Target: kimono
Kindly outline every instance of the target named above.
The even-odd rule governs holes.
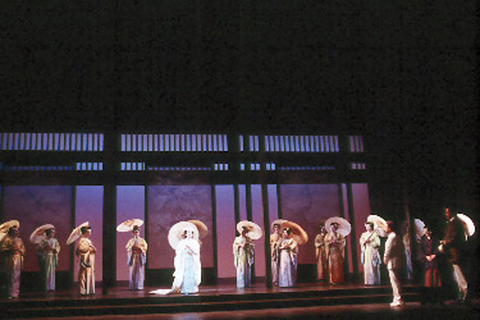
[[[421,239],[418,248],[418,260],[423,264],[424,268],[424,287],[440,287],[441,285],[440,274],[438,268],[438,249],[439,243],[438,239],[430,237],[429,239],[425,234]],[[432,260],[430,261],[426,258],[433,255],[437,256]]]
[[[251,287],[251,268],[254,262],[254,256],[255,254],[253,241],[247,237],[241,236],[236,237],[233,244],[234,264],[236,268],[237,282],[237,288]]]
[[[4,272],[5,272],[7,288],[9,297],[17,298],[19,296],[20,288],[21,272],[23,265],[23,260],[26,252],[25,247],[21,238],[17,237],[14,238],[7,236],[3,242],[1,246],[1,250],[4,261],[3,262]]]
[[[129,266],[129,290],[140,290],[144,288],[145,270],[146,258],[146,254],[148,247],[147,243],[144,238],[138,237],[134,237],[129,240],[126,246],[128,257],[127,265]]]
[[[345,245],[346,243],[345,239],[340,233],[336,232],[328,232],[324,239],[326,246],[326,255],[328,262],[330,283],[332,284],[343,283],[345,279],[344,274]]]
[[[38,248],[40,266],[41,266],[42,287],[43,291],[55,291],[55,273],[58,266],[58,254],[60,251],[60,246],[58,240],[55,238],[46,238],[40,242]]]
[[[292,287],[296,284],[297,261],[298,246],[296,241],[292,238],[288,239],[284,238],[281,243],[280,248],[280,254],[279,283],[278,281],[279,287]]]
[[[78,278],[80,294],[83,295],[91,295],[95,293],[95,254],[96,250],[91,240],[85,237],[81,237],[78,243],[76,250],[76,255],[79,256],[79,271]]]
[[[201,282],[201,272],[200,249],[200,245],[197,239],[185,238],[179,242],[176,248],[176,255],[174,259],[174,264],[175,270],[173,276],[174,276],[174,280],[171,292],[180,292],[184,294],[197,293],[198,291],[198,287]]]
[[[318,280],[322,281],[327,279],[328,275],[328,265],[326,255],[326,250],[325,243],[324,239],[326,234],[322,233],[316,235],[315,242],[316,251],[317,269],[317,280]]]
[[[278,284],[278,280],[279,276],[278,277],[279,261],[279,249],[280,243],[282,239],[281,235],[277,233],[274,233],[270,235],[271,260],[272,278],[273,285],[274,284]]]
[[[380,270],[381,258],[379,250],[381,242],[378,234],[374,231],[368,232],[363,232],[359,240],[361,248],[361,262],[363,266],[364,270],[364,285],[380,285]]]

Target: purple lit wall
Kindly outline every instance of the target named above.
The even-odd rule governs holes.
[[[88,220],[92,229],[92,233],[90,238],[97,250],[95,261],[95,275],[96,281],[102,281],[102,247],[103,243],[102,239],[103,221],[103,186],[76,186],[76,204],[75,225],[77,226]],[[78,277],[78,257],[75,257],[75,273],[74,278],[76,283]],[[75,249],[78,241],[71,245]]]
[[[216,199],[216,208],[217,234],[218,274],[218,278],[232,278],[236,276],[236,271],[234,265],[232,245],[236,235],[235,222],[234,197],[234,190],[232,185],[215,185]]]
[[[72,186],[4,186],[4,221],[15,219],[20,221],[20,235],[26,247],[27,252],[24,262],[24,271],[40,271],[37,258],[36,247],[29,240],[30,235],[37,227],[48,223],[53,224],[56,228],[56,237],[59,241],[61,246],[61,251],[59,257],[59,271],[70,270],[70,259],[69,248],[65,243],[70,231],[72,212]]]
[[[211,186],[204,186],[195,185],[193,186],[148,186],[148,213],[149,233],[147,241],[149,241],[149,256],[148,267],[152,269],[173,268],[173,262],[175,253],[168,243],[168,233],[172,225],[180,221],[194,219],[200,220],[206,224],[209,229],[209,233],[205,239],[202,239],[201,257],[202,267],[206,268],[213,267],[212,207],[211,200]],[[220,237],[218,241],[223,241]]]
[[[137,218],[145,221],[145,186],[117,186],[117,225],[126,220]],[[129,270],[127,264],[127,254],[125,248],[127,242],[133,235],[129,232],[117,232],[117,280],[129,280]],[[145,237],[145,229],[142,225],[141,237]]]
[[[313,184],[309,185],[281,185],[282,209],[283,218],[297,223],[307,232],[309,239],[307,243],[299,247],[298,264],[311,264],[315,263],[315,253],[314,240],[319,231],[319,223],[321,219],[325,219],[334,216],[340,216],[340,206],[338,186],[335,184]]]
[[[255,241],[255,275],[261,277],[265,277],[266,275],[265,248],[264,243],[266,236],[269,240],[269,228],[264,226],[263,219],[263,205],[261,189],[261,185],[251,185],[252,201],[252,220],[261,227],[264,232],[263,236],[259,240]]]

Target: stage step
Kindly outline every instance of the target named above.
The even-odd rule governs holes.
[[[180,295],[170,296],[151,296],[128,298],[115,298],[101,297],[61,299],[25,299],[4,301],[0,302],[3,318],[29,318],[83,316],[149,314],[222,311],[301,307],[328,305],[345,305],[379,303],[387,303],[392,300],[391,288],[359,288],[357,289],[311,290],[284,292],[250,293],[247,288],[243,294],[216,294],[204,295],[200,294],[187,296]],[[408,302],[420,300],[418,287],[405,287],[404,292],[404,299]]]

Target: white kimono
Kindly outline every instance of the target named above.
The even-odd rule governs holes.
[[[186,294],[198,292],[198,287],[201,282],[201,272],[200,249],[200,245],[197,239],[185,238],[179,242],[176,248],[176,255],[174,261],[175,271],[173,275],[174,277],[174,281],[172,287],[172,292],[180,292]]]
[[[145,270],[146,259],[146,255],[148,248],[147,242],[143,238],[139,237],[133,237],[127,242],[126,248],[128,255],[128,259],[127,263],[129,267],[129,288],[132,290],[140,290],[144,288]],[[134,246],[139,247],[134,249]]]

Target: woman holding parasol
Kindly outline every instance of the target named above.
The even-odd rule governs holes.
[[[20,290],[20,284],[21,272],[23,265],[23,261],[26,251],[22,240],[19,236],[19,222],[16,220],[10,220],[1,225],[0,226],[0,232],[3,236],[2,237],[0,250],[2,254],[6,276],[8,294],[8,298],[18,298]]]
[[[362,234],[359,240],[361,249],[361,262],[363,266],[364,276],[364,285],[380,285],[380,270],[381,258],[379,250],[381,243],[379,235],[374,231],[376,227],[373,222],[367,220],[365,227],[366,231],[362,233]]]
[[[51,224],[46,224],[37,228],[30,236],[30,241],[34,244],[36,244],[39,256],[39,261],[41,268],[42,284],[42,288],[44,292],[55,291],[56,281],[55,275],[58,264],[58,255],[60,251],[60,245],[58,241],[55,237],[55,227]]]
[[[235,238],[233,245],[234,263],[237,273],[237,288],[251,287],[251,270],[255,257],[255,252],[253,240],[259,239],[262,235],[262,231],[260,227],[251,221],[244,220],[237,223],[237,231],[241,234]]]
[[[350,223],[346,220],[340,217],[331,217],[325,223],[325,228],[329,231],[325,237],[326,249],[326,253],[329,265],[329,276],[331,284],[337,284],[345,282],[344,270],[345,248],[346,242],[345,237],[350,233],[351,229]]]
[[[283,236],[279,248],[280,255],[279,276],[279,281],[278,283],[279,287],[292,287],[296,284],[297,266],[297,262],[298,246],[308,242],[308,237],[305,231],[297,223],[286,220],[280,224],[283,231]]]

